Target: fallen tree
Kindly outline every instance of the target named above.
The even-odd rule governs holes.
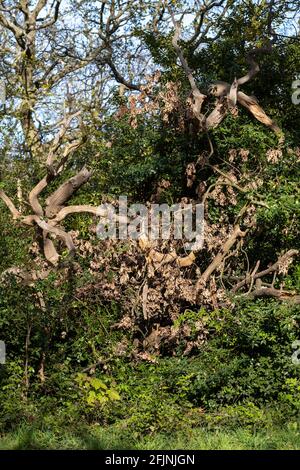
[[[214,309],[231,306],[235,295],[250,298],[268,297],[299,303],[299,295],[278,286],[276,275],[286,274],[288,265],[299,252],[292,249],[278,255],[278,261],[259,272],[260,262],[256,262],[252,270],[241,261],[245,247],[253,235],[257,208],[270,208],[260,193],[254,175],[246,175],[230,157],[248,159],[249,148],[234,148],[217,160],[211,136],[230,115],[238,118],[238,107],[244,107],[251,115],[249,122],[256,120],[275,133],[279,142],[271,157],[279,159],[283,154],[284,140],[282,131],[253,96],[247,94],[240,89],[259,76],[259,60],[271,52],[277,38],[273,31],[274,5],[267,5],[268,28],[260,46],[247,45],[248,54],[243,58],[249,67],[246,74],[231,81],[210,81],[206,90],[201,88],[186,58],[188,46],[195,52],[201,43],[208,43],[212,40],[205,26],[205,18],[212,28],[212,19],[208,15],[214,11],[221,23],[232,2],[205,2],[197,13],[196,32],[190,39],[181,39],[182,25],[175,10],[164,2],[158,2],[155,28],[162,21],[168,21],[170,54],[174,54],[174,67],[181,80],[176,82],[164,77],[162,71],[154,70],[139,84],[135,73],[133,82],[119,70],[116,55],[120,44],[127,43],[123,25],[134,15],[132,2],[101,2],[100,23],[96,33],[86,10],[85,22],[92,25],[86,32],[90,47],[65,46],[59,35],[60,1],[44,16],[47,1],[37,1],[34,7],[25,2],[15,2],[13,8],[0,10],[1,33],[10,38],[5,65],[8,76],[14,75],[20,94],[16,97],[11,114],[22,130],[24,158],[28,164],[30,189],[24,192],[20,181],[4,190],[1,185],[0,196],[14,223],[33,230],[38,241],[37,268],[13,266],[1,273],[1,282],[8,282],[10,274],[30,286],[56,272],[62,283],[68,275],[63,255],[66,250],[71,257],[72,274],[81,273],[77,258],[89,255],[92,259],[90,268],[94,281],[74,292],[79,299],[98,289],[105,300],[115,298],[123,303],[124,317],[116,327],[132,328],[138,336],[143,329],[144,338],[139,343],[141,347],[159,350],[162,342],[169,338],[171,344],[183,336],[187,339],[187,354],[198,342],[191,343],[189,330],[182,327],[174,332],[173,324],[183,309],[204,307]],[[202,136],[206,146],[199,149],[199,157],[183,170],[183,178],[187,175],[186,194],[179,195],[180,202],[202,203],[207,217],[212,200],[221,206],[231,205],[238,208],[215,223],[206,222],[204,248],[186,253],[182,242],[172,239],[155,243],[144,233],[138,241],[128,240],[129,248],[115,261],[116,282],[107,281],[112,261],[102,256],[106,242],[98,242],[99,246],[86,246],[73,231],[67,229],[66,218],[75,214],[91,214],[95,223],[108,218],[108,211],[91,204],[72,203],[72,198],[90,182],[92,173],[84,152],[95,129],[103,126],[104,136],[108,124],[98,116],[95,125],[93,112],[101,116],[101,107],[94,103],[94,89],[86,102],[70,92],[67,80],[78,72],[85,70],[94,81],[94,66],[106,77],[101,84],[104,90],[111,85],[111,75],[120,86],[117,106],[114,101],[107,115],[116,122],[128,119],[129,126],[136,129],[139,117],[157,116],[163,133],[174,124],[176,134],[192,141]],[[55,114],[55,123],[52,118],[44,125],[38,111],[43,104],[42,116],[48,112],[44,93],[52,91],[61,103],[48,110]],[[53,44],[56,36],[61,42],[50,57],[39,36]],[[159,199],[165,186],[156,180],[151,197]],[[199,345],[205,338],[205,328],[199,325]],[[111,247],[117,254],[122,242],[111,241]],[[116,131],[107,145],[113,149],[118,136]],[[122,298],[126,284],[132,288],[131,296]],[[275,276],[272,283],[260,282],[271,275]],[[85,85],[85,77],[77,75],[80,86]],[[196,181],[200,170],[204,173],[202,181]],[[228,163],[226,171],[220,162],[221,158]],[[79,32],[69,31],[73,38]],[[13,162],[13,151],[9,156]]]

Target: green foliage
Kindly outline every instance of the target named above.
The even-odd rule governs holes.
[[[280,395],[280,400],[284,403],[286,403],[288,408],[291,407],[295,409],[295,410],[299,412],[300,408],[300,378],[298,377],[290,377],[288,378],[287,378],[283,386],[283,390],[281,394]]]
[[[118,317],[118,308],[96,305],[92,307],[79,300],[74,299],[70,302],[68,283],[54,286],[55,276],[25,290],[11,284],[10,289],[2,289],[0,298],[1,330],[7,342],[8,360],[6,366],[1,366],[0,419],[3,425],[12,426],[24,420],[36,419],[39,414],[46,415],[51,411],[62,416],[58,419],[73,421],[80,413],[89,422],[115,422],[121,419],[127,429],[134,429],[139,436],[147,433],[170,432],[195,423],[215,423],[213,415],[220,416],[220,423],[239,423],[245,425],[259,421],[260,409],[266,406],[282,407],[287,415],[294,416],[299,412],[299,388],[300,370],[292,362],[292,343],[300,337],[300,307],[269,301],[241,301],[232,309],[221,309],[210,312],[202,308],[198,311],[187,310],[177,318],[175,327],[187,325],[195,332],[199,321],[208,332],[208,340],[192,358],[181,357],[180,345],[177,351],[177,357],[161,358],[154,364],[133,364],[126,358],[114,356],[114,347],[122,337],[121,333],[111,331],[109,339],[107,333]],[[97,363],[104,354],[107,365],[100,376],[96,370],[89,375],[80,371],[92,363]],[[38,372],[43,352],[46,353],[45,373],[47,381],[40,383]],[[47,299],[46,311],[38,309],[36,289]],[[25,341],[29,324],[31,329],[29,348],[26,353]],[[27,376],[30,388],[25,385],[25,364],[26,354],[28,363]]]
[[[99,407],[105,406],[110,401],[120,400],[120,396],[117,391],[113,388],[109,388],[105,383],[98,378],[94,377],[90,377],[85,374],[80,373],[76,376],[75,380],[79,388],[82,395],[82,399],[84,404],[94,408],[98,406]]]

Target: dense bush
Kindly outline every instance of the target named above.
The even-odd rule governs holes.
[[[55,290],[56,298],[47,297],[51,300],[50,316],[43,318],[42,313],[29,306],[35,302],[32,289],[28,288],[26,293],[18,291],[18,295],[26,295],[26,302],[22,310],[16,308],[16,290],[2,290],[0,298],[1,326],[7,340],[8,360],[6,365],[1,366],[0,419],[3,426],[10,428],[24,422],[61,423],[74,423],[79,417],[89,423],[116,423],[139,434],[173,430],[198,425],[212,426],[217,425],[233,426],[237,423],[260,426],[266,413],[270,417],[269,409],[278,409],[274,419],[281,420],[283,415],[297,418],[299,414],[299,402],[300,368],[292,362],[293,342],[300,337],[299,325],[300,311],[299,307],[273,301],[241,302],[232,309],[188,311],[182,314],[177,321],[191,326],[201,319],[208,331],[208,341],[191,357],[183,357],[180,345],[173,352],[173,358],[155,358],[153,363],[139,363],[132,359],[130,343],[126,342],[126,334],[113,331],[108,345],[106,336],[119,314],[112,315],[109,307],[103,307],[96,316],[94,311],[72,303],[72,309],[63,303],[66,292]],[[41,381],[39,361],[47,350],[43,373],[47,379]],[[31,327],[30,341],[26,348],[26,337],[29,319]],[[120,344],[126,344],[121,356],[114,354]],[[14,307],[14,316],[9,314]]]

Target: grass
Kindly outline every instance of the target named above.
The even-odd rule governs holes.
[[[160,433],[147,436],[143,438],[136,438],[130,433],[113,426],[109,427],[91,426],[71,431],[43,430],[25,425],[11,433],[0,436],[0,450],[35,449],[60,449],[105,450],[172,450],[176,449],[187,450],[287,450],[300,450],[300,430],[291,424],[281,428],[273,428],[269,430],[259,430],[255,431],[247,428],[238,428],[233,430],[218,428],[214,430],[209,430],[202,428],[191,429],[188,433],[179,432],[171,435]]]

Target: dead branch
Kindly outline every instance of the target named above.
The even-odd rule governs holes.
[[[43,208],[39,202],[38,197],[43,190],[47,187],[50,178],[47,176],[45,176],[31,191],[29,194],[29,202],[32,209],[34,213],[35,214],[39,216],[43,216],[44,214]]]
[[[78,189],[90,179],[92,173],[84,167],[78,174],[72,177],[61,185],[53,194],[46,199],[46,208],[45,212],[47,217],[54,217],[63,207],[63,206]]]
[[[9,276],[13,276],[20,280],[23,284],[28,285],[32,285],[35,281],[40,280],[46,279],[50,273],[50,270],[46,270],[36,271],[37,270],[27,271],[22,269],[18,267],[12,267],[2,272],[2,273],[0,277],[0,282],[5,282],[5,281]]]
[[[55,266],[58,264],[59,260],[59,255],[54,245],[53,241],[49,238],[47,236],[47,232],[43,231],[43,245],[44,253],[45,257],[49,263]]]
[[[253,291],[247,295],[247,298],[254,300],[255,299],[263,297],[272,297],[278,299],[276,300],[285,301],[289,301],[295,304],[300,304],[300,295],[297,295],[295,292],[291,291],[283,291],[273,288],[264,287],[260,288]]]
[[[262,271],[257,273],[257,271],[253,276],[253,280],[259,279],[271,273],[278,271],[280,268],[280,266],[285,265],[288,261],[299,253],[298,250],[291,249],[283,255],[279,257],[277,261],[272,265],[268,268]],[[231,291],[233,293],[235,293],[240,289],[249,283],[249,280],[246,276],[246,278],[235,285]]]
[[[14,204],[9,197],[5,194],[3,190],[0,190],[0,197],[6,205],[12,214],[14,220],[18,219],[21,215],[19,211],[16,208]]]
[[[246,236],[246,232],[241,231],[240,227],[238,224],[234,227],[232,232],[220,251],[214,258],[210,265],[206,269],[199,279],[196,284],[196,290],[198,291],[203,288],[206,284],[210,276],[221,264],[224,258],[229,251],[236,242],[238,238],[242,238]]]
[[[52,226],[51,224],[46,222],[39,217],[37,216],[33,216],[33,219],[38,226],[45,232],[53,235],[59,239],[63,241],[68,250],[72,253],[75,251],[75,245],[74,247],[73,241],[71,237],[68,233],[61,229],[57,227]]]
[[[73,206],[65,207],[59,211],[55,218],[51,220],[51,224],[55,225],[63,220],[69,215],[75,214],[78,213],[88,213],[101,217],[106,217],[107,215],[107,210],[100,209],[100,208],[88,205],[80,205],[76,206]]]
[[[212,112],[208,115],[205,121],[205,126],[207,130],[213,129],[219,126],[222,121],[226,117],[228,110],[227,102],[223,99],[219,98],[216,103],[215,107]]]
[[[237,95],[237,99],[239,103],[247,109],[257,120],[265,125],[271,129],[276,133],[282,135],[282,131],[278,126],[265,112],[259,105],[256,98],[249,96],[244,93],[239,91]]]

